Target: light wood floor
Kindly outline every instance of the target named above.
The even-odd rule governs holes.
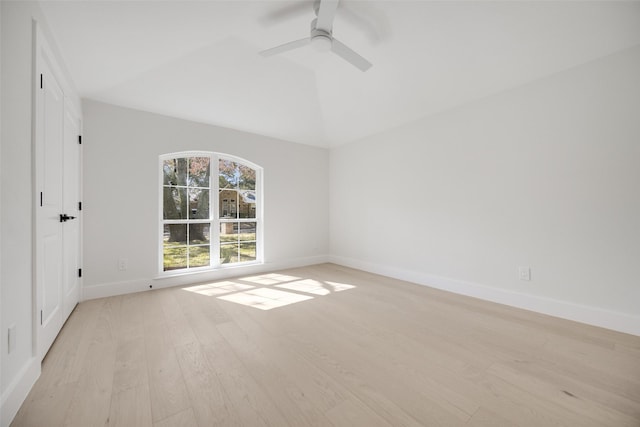
[[[255,426],[599,426],[640,426],[640,338],[463,297],[329,264],[185,288],[172,288],[84,302],[73,313],[43,363],[43,372],[14,421],[13,426]]]

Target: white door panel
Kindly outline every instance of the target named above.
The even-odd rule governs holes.
[[[41,60],[42,79],[38,94],[39,98],[37,124],[37,148],[40,152],[38,168],[41,174],[40,190],[40,201],[41,205],[38,209],[37,238],[37,273],[40,316],[40,327],[38,343],[39,354],[43,357],[53,342],[63,324],[62,292],[63,236],[62,224],[59,216],[62,212],[63,176],[63,135],[64,113],[64,96],[61,88],[54,76],[46,57]]]
[[[67,318],[79,300],[80,288],[78,273],[80,254],[79,198],[80,178],[80,154],[78,142],[80,131],[80,116],[74,112],[66,98],[58,76],[60,71],[42,34],[38,30],[36,46],[36,81],[35,154],[36,210],[35,235],[35,287],[37,352],[40,359],[44,358]],[[62,222],[62,214],[75,218]]]

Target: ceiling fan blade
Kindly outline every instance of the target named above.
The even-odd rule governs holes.
[[[389,24],[386,16],[375,9],[373,4],[367,4],[362,7],[362,2],[354,2],[340,4],[340,16],[350,23],[351,25],[356,26],[363,32],[372,43],[377,43],[389,37]]]
[[[327,32],[331,34],[333,23],[334,18],[338,4],[338,0],[320,0],[319,9],[317,15],[316,29],[322,30]]]
[[[338,55],[362,71],[366,71],[373,65],[360,55],[336,39],[334,37],[331,50]]]
[[[276,47],[265,50],[259,52],[262,56],[266,57],[285,52],[299,48],[304,46],[310,43],[310,39],[308,38],[301,39],[283,44]]]
[[[304,14],[304,15],[308,14],[309,10],[309,1],[302,2],[294,2],[276,10],[271,11],[261,18],[261,22],[268,24],[275,24],[280,23],[285,20],[291,19]]]

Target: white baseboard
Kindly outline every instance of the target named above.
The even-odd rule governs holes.
[[[640,316],[610,311],[595,307],[581,305],[569,302],[515,292],[465,281],[397,268],[339,256],[330,256],[329,261],[336,264],[406,281],[459,294],[544,314],[634,335],[640,336]]]
[[[1,407],[0,411],[1,415],[0,425],[3,427],[9,427],[14,418],[39,376],[41,371],[41,364],[35,357],[28,360],[27,362],[1,396]]]
[[[261,264],[247,265],[197,273],[190,273],[172,276],[141,279],[127,281],[106,283],[97,285],[83,287],[82,301],[100,298],[144,291],[155,289],[192,284],[210,280],[218,280],[245,275],[259,274],[279,270],[325,263],[329,261],[328,254],[316,256],[266,262]]]

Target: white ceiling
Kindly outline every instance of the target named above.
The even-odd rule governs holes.
[[[374,67],[363,73],[333,54],[317,52],[311,47],[268,58],[258,55],[259,51],[307,36],[313,14],[311,2],[253,1],[44,1],[41,6],[81,97],[308,144],[328,147],[351,141],[496,93],[635,45],[640,44],[640,2],[594,1],[366,1],[342,0],[334,22],[334,36],[372,62]]]

